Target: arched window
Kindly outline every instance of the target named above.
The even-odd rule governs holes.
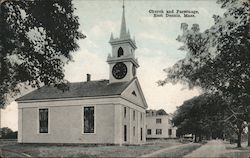
[[[118,57],[122,56],[123,54],[123,49],[120,47],[118,50]]]

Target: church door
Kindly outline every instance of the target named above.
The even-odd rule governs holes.
[[[140,131],[141,136],[140,134],[141,138],[141,142],[143,139],[143,131],[141,127],[141,133]]]
[[[127,127],[128,126],[124,125],[124,140],[126,143],[127,139]]]

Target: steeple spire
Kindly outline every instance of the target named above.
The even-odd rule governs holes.
[[[127,33],[126,27],[125,14],[125,9],[124,0],[123,0],[123,4],[122,8],[123,8],[122,18],[121,27],[120,34],[120,38],[126,37]]]
[[[114,38],[113,34],[111,33],[110,39],[109,41],[111,45],[112,45],[118,42],[128,42],[131,46],[131,48],[132,46],[134,50],[135,49],[137,48],[134,40],[131,39],[131,37],[129,29],[128,30],[126,26],[125,13],[125,8],[124,1],[126,0],[123,0],[122,9],[123,9],[122,14],[121,24],[120,31],[120,36],[118,38]]]

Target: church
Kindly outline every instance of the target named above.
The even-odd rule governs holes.
[[[123,4],[123,9],[120,36],[114,39],[112,32],[109,42],[113,52],[107,56],[107,64],[109,64],[109,80],[102,80],[92,81],[90,74],[87,74],[87,78],[86,82],[69,83],[69,90],[64,92],[52,86],[44,86],[25,95],[17,99],[18,105],[18,143],[71,143],[94,144],[115,144],[119,145],[126,144],[141,144],[146,142],[146,114],[147,104],[137,77],[136,76],[136,71],[139,66],[138,61],[135,57],[136,44],[134,39],[131,39],[130,34],[126,27],[125,12],[125,8]]]

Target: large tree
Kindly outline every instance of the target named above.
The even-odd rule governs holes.
[[[249,14],[250,10],[250,2],[247,0],[220,0],[216,1],[221,5],[222,8],[226,10],[223,17],[218,16],[214,16],[215,25],[203,32],[199,32],[199,24],[194,24],[190,30],[187,24],[182,24],[183,34],[176,39],[185,44],[179,49],[186,51],[187,53],[186,57],[178,62],[172,67],[165,70],[167,73],[167,78],[159,83],[162,85],[169,82],[175,83],[180,82],[187,84],[191,88],[197,86],[202,87],[204,91],[211,93],[216,93],[223,97],[227,104],[227,108],[231,111],[230,118],[232,116],[236,119],[232,121],[238,128],[238,133],[239,139],[241,134],[244,121],[250,122],[249,112],[250,84],[250,56],[249,52],[250,48],[250,35],[249,31],[250,27],[250,18]],[[239,141],[237,146],[241,146]]]
[[[78,30],[79,26],[78,17],[74,15],[75,8],[73,7],[72,0],[35,0],[30,1],[16,0],[0,0],[0,107],[2,107],[8,103],[8,99],[14,97],[20,90],[20,86],[25,85],[29,85],[33,87],[38,87],[43,84],[48,85],[53,84],[58,87],[64,89],[66,81],[64,79],[64,66],[67,62],[72,61],[71,52],[78,50],[77,40],[86,37]]]

